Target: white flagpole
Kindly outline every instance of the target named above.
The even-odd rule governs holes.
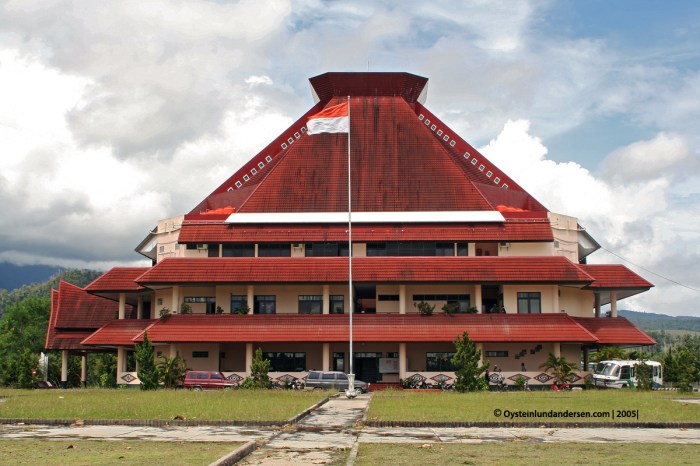
[[[348,253],[349,279],[348,283],[349,309],[349,360],[348,389],[347,396],[351,398],[356,396],[354,385],[355,376],[353,366],[353,324],[354,302],[353,297],[352,274],[352,203],[351,198],[352,194],[351,181],[351,134],[350,97],[349,94],[347,98],[348,108],[348,246],[349,248]]]

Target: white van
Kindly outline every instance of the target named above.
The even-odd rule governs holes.
[[[638,360],[610,360],[597,363],[596,369],[594,375],[595,385],[598,387],[617,388],[636,387],[637,381],[635,374],[635,367],[642,362]],[[645,361],[646,365],[651,366],[652,370],[652,388],[658,388],[663,385],[663,371],[660,363],[653,361]]]

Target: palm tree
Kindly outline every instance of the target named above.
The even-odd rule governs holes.
[[[160,356],[157,365],[161,381],[164,383],[165,388],[175,388],[180,385],[187,370],[186,364],[183,358],[179,356],[173,358],[164,355]]]
[[[556,381],[560,384],[567,382],[574,371],[574,366],[563,357],[558,357],[551,353],[549,353],[548,359],[539,367],[546,372],[550,372]]]

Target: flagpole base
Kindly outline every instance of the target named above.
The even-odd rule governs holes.
[[[357,389],[356,391],[354,383],[355,381],[355,374],[349,372],[348,377],[348,389],[345,390],[345,394],[348,399],[352,399],[356,397],[358,394]]]

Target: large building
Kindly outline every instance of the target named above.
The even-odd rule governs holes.
[[[327,73],[310,79],[317,104],[184,216],[159,221],[136,250],[152,260],[152,267],[114,268],[83,289],[63,284],[54,293],[47,349],[63,350],[65,368],[69,352],[84,355],[92,351],[118,352],[118,384],[139,383],[129,355],[146,332],[158,355],[182,356],[190,368],[219,370],[234,380],[245,378],[257,347],[271,360],[271,378],[303,378],[309,369],[349,371],[349,311],[353,309],[353,365],[358,379],[370,382],[396,383],[406,377],[423,378],[429,383],[453,378],[450,360],[455,338],[466,330],[492,365],[500,366],[508,382],[524,375],[532,386],[553,383],[539,368],[550,352],[578,364],[598,345],[647,345],[655,342],[616,312],[618,301],[649,289],[653,285],[621,265],[587,265],[586,257],[600,247],[574,217],[551,212],[424,107],[428,79],[407,73]],[[307,134],[309,116],[349,101],[350,115],[349,133]],[[352,294],[349,284],[348,159],[351,167],[352,235]],[[609,317],[601,316],[601,306],[610,304]],[[434,309],[433,315],[422,315],[421,310]],[[579,384],[587,374],[579,370]]]

